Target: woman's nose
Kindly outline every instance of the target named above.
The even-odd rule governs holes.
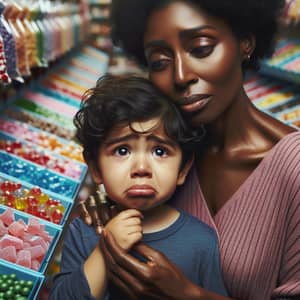
[[[189,85],[197,82],[198,80],[198,76],[189,62],[187,62],[183,54],[178,54],[175,59],[174,70],[174,77],[175,85],[179,88],[185,88]]]

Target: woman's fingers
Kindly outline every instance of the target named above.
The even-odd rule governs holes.
[[[178,299],[178,295],[182,295],[182,289],[181,285],[190,286],[194,285],[186,279],[181,271],[172,262],[167,259],[165,255],[157,251],[142,243],[137,244],[132,250],[140,257],[136,258],[119,247],[114,238],[109,231],[104,230],[103,244],[109,256],[110,263],[108,267],[111,274],[111,278],[116,286],[128,293],[128,289],[133,296],[129,299],[149,299],[153,300],[174,299]],[[124,285],[124,283],[127,287],[127,291]],[[180,298],[184,300],[184,296]]]
[[[115,286],[127,296],[123,298],[125,299],[131,299],[135,300],[136,299],[133,293],[132,292],[132,288],[130,282],[134,282],[133,281],[130,274],[126,273],[125,275],[126,271],[121,269],[121,273],[123,273],[122,275],[130,279],[126,283],[122,280],[120,278],[118,274],[118,269],[116,264],[106,246],[105,238],[101,238],[99,243],[102,254],[104,257],[107,269],[108,269],[109,273],[110,284],[111,284]]]
[[[140,256],[144,257],[146,261],[150,264],[154,262],[162,262],[165,258],[164,254],[161,253],[157,251],[143,243],[139,243],[134,246],[134,251],[138,253]]]
[[[105,258],[106,265],[109,271],[109,275],[110,283],[122,293],[124,294],[124,299],[138,300],[140,299],[138,295],[137,291],[143,290],[143,284],[140,282],[138,277],[136,277],[127,270],[123,268],[118,265],[117,261],[115,261],[108,247],[107,246],[107,242],[105,238],[101,238],[100,243],[100,247],[103,254]],[[116,247],[118,247],[120,251],[124,252],[125,255],[127,253],[119,247],[115,241],[114,242]],[[103,232],[106,236],[107,231],[105,230]],[[111,234],[107,234],[113,238]]]
[[[104,240],[105,246],[107,250],[110,254],[115,263],[115,268],[117,268],[117,272],[121,273],[124,269],[130,273],[131,273],[139,278],[144,275],[146,271],[147,274],[147,265],[136,258],[129,254],[120,247],[119,246],[112,235],[109,231],[105,231],[103,232],[104,236]]]

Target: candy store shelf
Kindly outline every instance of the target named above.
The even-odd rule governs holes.
[[[1,104],[0,127],[0,215],[12,211],[16,221],[25,223],[38,221],[44,229],[48,232],[49,246],[38,268],[34,270],[15,263],[15,258],[0,259],[0,277],[13,274],[22,280],[29,280],[32,285],[30,293],[25,297],[29,300],[38,299],[43,286],[51,276],[48,271],[60,248],[62,236],[68,224],[80,190],[87,175],[87,167],[83,160],[81,147],[74,140],[75,130],[72,120],[74,115],[79,108],[83,93],[89,88],[94,86],[99,76],[106,72],[110,58],[107,54],[91,46],[85,46],[80,49],[68,55],[43,76],[25,88],[20,90],[11,98]],[[0,233],[0,243],[13,243],[16,239],[7,237],[3,238]]]
[[[283,122],[300,129],[300,121],[299,123],[300,115],[300,87],[296,84],[287,81],[283,81],[271,76],[250,73],[246,76],[244,86],[248,95],[253,102],[253,104],[261,110]]]
[[[261,62],[261,66],[260,73],[271,76],[276,78],[295,83],[300,83],[300,39],[280,39],[276,45],[275,51],[272,57]]]

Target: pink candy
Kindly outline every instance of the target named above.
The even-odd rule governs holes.
[[[23,240],[17,237],[13,236],[9,234],[5,234],[0,240],[0,248],[4,248],[8,246],[14,246],[16,250],[19,250],[23,248]]]
[[[28,250],[20,250],[17,255],[17,258],[16,263],[25,267],[30,268],[31,268],[31,252]]]
[[[14,246],[6,246],[8,247],[1,248],[0,251],[0,258],[4,259],[13,263],[16,263],[17,258],[16,249]]]
[[[9,225],[8,228],[8,232],[12,235],[17,237],[21,237],[24,236],[25,228],[26,230],[26,225],[18,221],[15,221]]]
[[[38,221],[40,220],[33,218],[29,219],[27,224],[21,218],[16,221],[14,216],[14,212],[12,208],[7,208],[0,216],[0,258],[4,259],[13,263],[15,263],[34,270],[39,270],[42,261],[49,247],[52,237],[45,230],[45,226]]]
[[[0,220],[2,220],[5,225],[9,226],[14,220],[14,214],[12,209],[6,209],[0,216]]]

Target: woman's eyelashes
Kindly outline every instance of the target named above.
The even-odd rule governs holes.
[[[152,57],[148,59],[148,67],[150,71],[154,72],[158,72],[163,70],[166,68],[170,61],[170,58],[164,55],[165,56],[159,55],[152,55]]]
[[[163,70],[166,65],[162,60],[157,60],[159,61],[153,61],[148,63],[148,66],[151,71],[155,72]]]
[[[206,46],[201,46],[193,47],[190,51],[191,55],[198,58],[203,58],[208,56],[213,52],[214,48],[214,46],[212,45],[204,45]]]
[[[152,57],[148,58],[148,67],[151,72],[156,72],[163,71],[172,61],[173,60],[171,56],[170,57],[154,54],[156,55],[152,55]],[[193,57],[201,59],[201,58],[205,58],[211,55],[215,48],[215,44],[213,43],[201,45],[195,45],[194,43],[189,47],[188,47],[186,51]]]

